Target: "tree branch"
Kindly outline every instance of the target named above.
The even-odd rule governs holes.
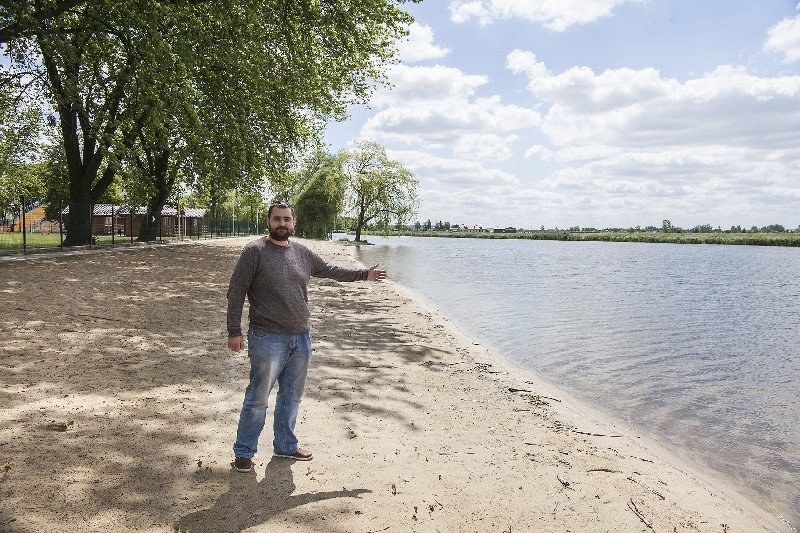
[[[33,23],[26,24],[20,21],[19,18],[0,28],[0,44],[6,43],[13,39],[31,36],[44,22],[62,14],[86,2],[88,0],[62,0],[52,5],[33,12],[29,17],[33,19]]]

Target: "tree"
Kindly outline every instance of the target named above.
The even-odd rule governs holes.
[[[335,229],[337,217],[343,208],[345,192],[345,183],[341,168],[341,159],[318,149],[308,158],[303,166],[297,173],[297,182],[300,186],[299,190],[293,197],[292,202],[296,216],[295,231],[300,237],[315,238],[321,239],[329,237]]]
[[[417,204],[417,193],[418,183],[411,172],[400,163],[389,159],[384,148],[373,141],[362,141],[351,151],[342,153],[344,159],[342,170],[347,182],[346,212],[356,217],[356,231],[355,240],[359,242],[363,228],[368,222],[375,221],[387,225],[394,221],[401,225],[413,212]]]
[[[119,118],[125,107],[126,88],[139,65],[130,51],[134,33],[130,29],[138,11],[136,2],[117,3],[98,0],[40,21],[31,28],[32,37],[17,39],[8,44],[10,55],[19,67],[34,73],[44,82],[40,90],[47,97],[58,114],[61,138],[69,180],[70,215],[67,224],[67,245],[91,243],[91,206],[105,191],[112,181],[116,169],[105,160],[119,125]]]
[[[66,245],[89,243],[91,207],[126,166],[129,176],[151,182],[140,189],[150,191],[149,210],[157,211],[181,174],[193,187],[209,192],[213,209],[225,189],[260,190],[265,182],[285,173],[295,153],[320,134],[327,119],[343,119],[349,104],[365,102],[375,85],[385,81],[383,70],[393,57],[397,40],[406,34],[412,17],[399,8],[406,0],[328,0],[324,2],[298,2],[291,0],[222,0],[203,2],[169,2],[89,0],[70,4],[50,0],[39,3],[21,2],[18,10],[0,9],[0,25],[10,31],[9,54],[22,68],[39,74],[45,82],[42,89],[58,112],[69,179],[70,212]]]
[[[44,167],[41,163],[39,136],[44,130],[41,111],[36,102],[32,100],[20,78],[11,74],[4,69],[0,73],[0,219],[6,219],[7,212],[16,213],[27,204],[33,201],[41,201],[44,195],[43,176]]]
[[[14,39],[32,35],[43,23],[52,19],[81,4],[88,0],[56,0],[44,1],[16,0],[0,5],[0,43],[5,43]]]

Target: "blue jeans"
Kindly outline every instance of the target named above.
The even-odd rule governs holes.
[[[237,431],[237,437],[233,449],[236,457],[252,458],[257,451],[259,436],[265,424],[268,398],[276,380],[279,385],[274,413],[274,434],[273,447],[275,452],[281,454],[294,454],[298,449],[298,441],[294,433],[299,407],[304,390],[308,366],[312,355],[311,341],[309,333],[290,335],[274,333],[254,333],[251,329],[248,333],[248,354],[250,361],[250,381],[246,391]]]

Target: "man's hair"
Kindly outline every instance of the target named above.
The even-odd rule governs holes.
[[[293,217],[294,215],[294,209],[289,203],[285,202],[275,202],[270,205],[267,214],[268,221],[271,217],[272,212],[274,208],[287,208],[291,210]]]

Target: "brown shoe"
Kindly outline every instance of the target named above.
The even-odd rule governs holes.
[[[274,455],[275,457],[279,457],[292,459],[300,461],[310,461],[313,457],[311,452],[303,449],[298,449],[297,451],[291,454],[282,454],[275,452]]]
[[[233,463],[233,465],[236,471],[243,473],[251,472],[253,469],[253,462],[251,458],[236,457]]]

